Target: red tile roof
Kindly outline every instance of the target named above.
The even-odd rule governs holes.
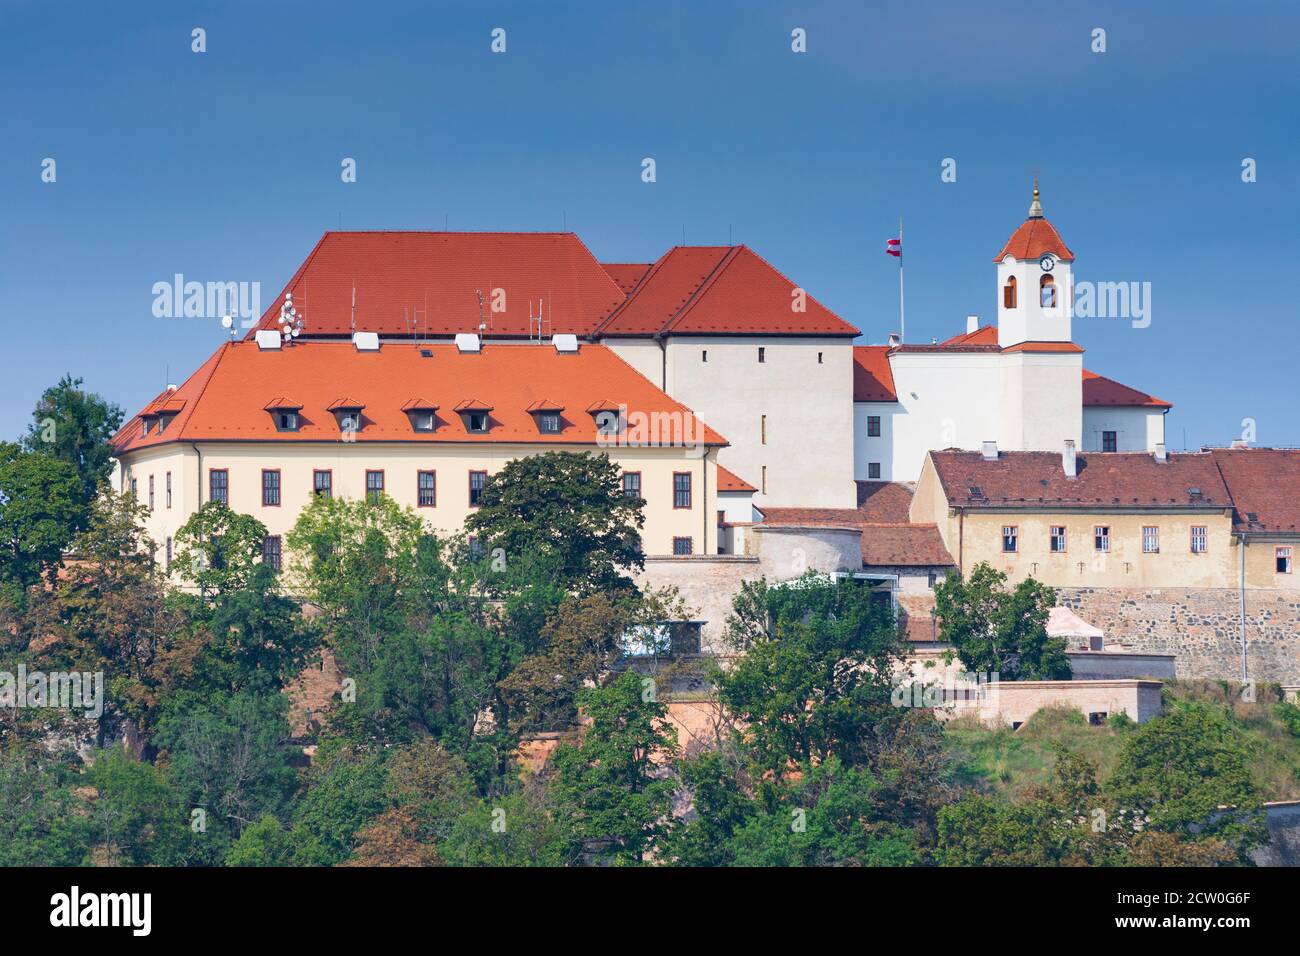
[[[630,293],[639,281],[649,270],[654,263],[601,263],[602,267],[619,286],[625,294]]]
[[[325,233],[285,288],[304,317],[304,336],[348,336],[354,328],[387,336],[440,335],[478,331],[480,318],[479,290],[484,295],[483,310],[490,336],[529,336],[530,307],[535,316],[541,299],[550,331],[587,334],[625,299],[625,293],[573,233],[482,232],[478,233],[375,231]],[[283,292],[271,304],[256,327],[276,328]],[[494,313],[494,288],[504,291],[504,311]],[[354,286],[356,295],[354,327],[352,300]]]
[[[1013,234],[993,261],[1000,262],[1008,255],[1018,260],[1035,260],[1049,252],[1063,261],[1074,261],[1074,256],[1055,229],[1045,218],[1029,218]]]
[[[757,488],[745,481],[729,470],[720,465],[717,469],[718,492],[741,492],[752,493],[756,492]]]
[[[991,509],[1057,507],[1078,507],[1102,510],[1167,507],[1221,509],[1231,504],[1228,491],[1210,453],[1169,453],[1167,462],[1157,462],[1151,453],[1078,453],[1076,478],[1065,477],[1061,453],[1040,451],[1004,451],[994,460],[985,460],[981,452],[949,450],[929,452],[950,507]]]
[[[140,416],[131,419],[113,439],[118,453],[173,441],[265,441],[288,442],[339,441],[340,431],[329,406],[342,402],[366,405],[356,441],[597,444],[596,422],[586,414],[564,417],[560,434],[541,433],[528,406],[542,400],[580,409],[604,403],[613,395],[631,412],[694,414],[654,386],[604,345],[583,345],[577,354],[560,354],[546,345],[491,343],[481,353],[463,356],[452,344],[414,345],[387,343],[377,352],[357,352],[349,342],[301,342],[283,349],[262,351],[249,342],[223,344],[174,394],[187,404],[163,435],[141,436]],[[493,407],[492,426],[488,433],[467,433],[459,415],[441,416],[433,433],[415,432],[405,410],[414,394],[426,405]],[[279,432],[265,407],[273,395],[294,394],[303,404],[298,432]],[[700,422],[706,444],[725,444],[724,438]]]
[[[1237,449],[1215,449],[1210,452],[1229,490],[1235,507],[1234,528],[1242,532],[1300,534],[1300,449],[1241,448]]]
[[[729,247],[674,247],[652,266],[623,305],[598,330],[602,336],[644,336],[658,334],[759,334],[856,336],[860,332],[809,296],[803,297],[803,311],[794,311],[796,285],[745,245]]]
[[[888,358],[889,346],[855,346],[853,350],[854,362],[854,402],[897,402],[891,367]]]
[[[1083,406],[1110,406],[1172,408],[1171,403],[1129,387],[1085,369],[1083,373]]]
[[[992,325],[978,327],[974,332],[963,333],[952,337],[939,344],[945,347],[978,346],[998,346],[998,340],[997,327]]]
[[[908,518],[913,491],[911,486],[896,482],[857,482],[859,507],[853,509],[761,507],[765,525],[794,527],[837,527],[861,529],[861,551],[864,565],[881,567],[892,566],[950,566],[955,564],[934,524],[912,524]]]

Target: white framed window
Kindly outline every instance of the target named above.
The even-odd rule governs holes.
[[[1003,526],[1002,531],[1002,551],[1005,553],[1014,553],[1018,551],[1018,526]]]
[[[1067,549],[1066,526],[1051,526],[1050,539],[1050,551],[1053,553],[1064,553]]]
[[[1207,528],[1204,526],[1192,526],[1190,530],[1190,549],[1192,553],[1206,553],[1207,549]]]
[[[1158,553],[1160,549],[1159,546],[1159,526],[1143,526],[1142,533],[1142,547],[1143,553]]]
[[[1276,559],[1276,569],[1277,573],[1290,574],[1293,570],[1293,548],[1290,546],[1278,546],[1275,553]]]
[[[1110,530],[1109,526],[1095,526],[1094,531],[1094,547],[1097,552],[1110,552]]]

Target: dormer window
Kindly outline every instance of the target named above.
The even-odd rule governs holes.
[[[490,432],[492,406],[476,399],[468,399],[458,403],[455,409],[461,416],[466,432],[472,434],[484,434]]]
[[[408,415],[413,431],[423,433],[431,433],[435,431],[437,426],[437,413],[438,406],[424,399],[411,399],[402,406],[402,410]]]
[[[153,419],[149,417],[142,418],[142,437],[149,437],[153,423]]]
[[[608,401],[602,401],[589,406],[587,410],[594,419],[598,436],[612,437],[621,434],[625,426],[625,416],[624,409],[620,406]]]
[[[302,404],[285,397],[281,397],[270,400],[264,408],[271,414],[276,430],[280,432],[298,432],[301,425],[300,413]]]
[[[341,435],[348,440],[363,428],[362,412],[366,406],[362,403],[350,398],[340,398],[331,403],[326,409],[335,415]]]
[[[1053,276],[1045,274],[1040,280],[1040,304],[1042,308],[1055,308],[1056,304],[1056,288]]]
[[[173,416],[160,416],[158,420],[157,434],[161,435],[163,433],[170,422]]]
[[[1017,307],[1017,281],[1015,276],[1010,276],[1003,289],[1003,306],[1007,309],[1013,309]]]
[[[531,404],[527,409],[533,416],[539,432],[543,434],[558,434],[562,432],[563,426],[562,416],[563,406],[556,402],[545,400],[540,400]]]

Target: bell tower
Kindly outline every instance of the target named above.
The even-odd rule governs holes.
[[[1071,342],[1073,254],[1044,215],[1040,201],[1038,183],[1035,179],[1032,200],[1026,220],[1013,234],[995,258],[998,288],[998,343],[1003,349],[1026,342]]]

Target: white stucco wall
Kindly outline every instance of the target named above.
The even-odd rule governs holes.
[[[984,440],[1001,440],[1002,366],[1000,353],[896,352],[890,356],[895,388],[899,402],[891,424],[892,444],[890,481],[915,481],[919,476],[928,450],[950,448],[979,449]]]
[[[902,411],[900,404],[891,402],[871,403],[858,402],[854,404],[854,479],[859,480],[894,480],[894,437],[895,421]],[[874,416],[880,418],[880,437],[868,436],[868,419]],[[870,462],[879,462],[881,466],[880,479],[870,479],[868,466]]]
[[[713,336],[672,336],[667,343],[667,393],[690,408],[731,443],[719,453],[719,463],[760,490],[754,497],[755,505],[851,508],[855,506],[853,418],[853,364],[851,340],[843,337]],[[758,348],[765,349],[765,361],[758,362]]]
[[[1165,443],[1165,415],[1162,410],[1138,407],[1128,407],[1093,406],[1083,408],[1083,439],[1082,450],[1087,451],[1103,451],[1103,431],[1116,431],[1117,451],[1125,452],[1140,451],[1155,451],[1155,444]]]
[[[1082,429],[1082,356],[1078,353],[1047,353],[1015,352],[998,355],[1002,365],[1002,390],[1001,427],[997,438],[1000,449],[1060,451],[1066,439],[1080,444]]]
[[[1057,261],[1051,273],[1057,289],[1056,308],[1043,309],[1040,304],[1040,281],[1044,273],[1037,260],[1019,261],[1008,258],[997,264],[998,344],[1004,348],[1026,341],[1071,341],[1072,291],[1071,267],[1069,263]],[[1017,278],[1017,306],[1011,310],[1004,307],[1003,290],[1008,278],[1013,275]]]

